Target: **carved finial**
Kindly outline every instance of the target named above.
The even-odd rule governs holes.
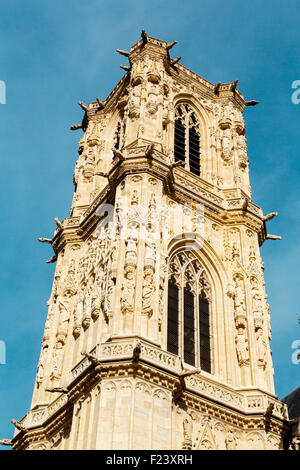
[[[175,39],[173,42],[169,43],[166,45],[166,49],[169,51],[173,46],[177,44],[177,42]]]
[[[230,89],[235,93],[237,87],[238,81],[238,79],[236,79],[231,85]]]
[[[141,343],[139,342],[137,342],[133,350],[133,362],[138,362],[140,357],[141,349]]]
[[[70,126],[70,130],[75,130],[82,129],[82,124],[77,124],[79,125],[74,125]]]
[[[267,408],[264,414],[265,417],[271,417],[272,415],[275,404],[274,402],[272,403],[270,403]]]
[[[171,59],[170,64],[172,66],[173,66],[181,60],[181,56],[178,57],[174,59]]]
[[[62,229],[63,227],[63,226],[59,219],[56,217],[55,219],[54,217],[54,221],[56,222],[58,228]]]
[[[131,67],[129,66],[119,65],[121,66],[119,67],[127,72],[131,70]]]
[[[68,393],[68,389],[64,387],[54,387],[50,388],[46,388],[45,391],[47,391],[51,393],[64,393],[64,394]]]
[[[242,209],[245,210],[246,210],[249,204],[249,202],[248,198],[244,198],[242,205]]]
[[[148,36],[144,29],[143,29],[141,33],[141,39],[142,37],[143,45],[145,45],[148,41]]]
[[[79,101],[78,104],[85,112],[88,110],[88,106],[83,103],[84,102]]]
[[[245,104],[246,107],[250,106],[254,106],[260,103],[258,102],[260,101],[254,100],[248,100],[250,101],[246,101]]]
[[[171,164],[171,168],[172,168],[181,167],[179,166],[183,167],[185,166],[185,162],[180,160]]]
[[[49,258],[46,262],[47,264],[52,263],[57,261],[57,257],[55,254],[53,257]]]
[[[218,95],[219,93],[220,86],[223,84],[219,81],[215,86],[214,89],[214,94]]]
[[[8,439],[4,438],[6,439],[1,439],[0,441],[0,445],[11,446],[12,446],[12,440]]]
[[[118,53],[127,57],[128,57],[130,53],[126,51],[118,49],[116,49],[116,53],[117,51]]]
[[[270,213],[263,217],[263,221],[265,222],[270,220],[277,216],[278,216],[278,212],[273,212],[271,213]]]
[[[113,153],[115,158],[117,158],[121,161],[124,161],[125,159],[123,155],[118,149],[114,148],[112,148]]]
[[[267,234],[266,237],[266,239],[275,240],[280,240],[283,238],[280,236],[269,234]]]
[[[100,172],[95,172],[94,175],[101,176],[107,178],[109,178],[109,174],[108,173]]]
[[[154,143],[150,143],[152,144],[148,144],[145,150],[145,155],[147,158],[151,158],[152,156],[153,151],[155,147],[154,148]]]
[[[94,356],[88,353],[82,352],[81,351],[81,355],[85,357],[91,361],[92,365],[97,366],[101,365],[101,361]]]
[[[14,419],[12,419],[11,422],[15,427],[17,429],[21,431],[26,431],[27,428],[23,425]]]
[[[38,241],[42,243],[48,243],[52,244],[52,239],[48,238],[44,238],[40,237],[39,239],[38,237]]]
[[[96,100],[98,104],[98,108],[101,109],[105,108],[104,107],[104,101],[99,100],[98,96],[97,98],[96,96]]]

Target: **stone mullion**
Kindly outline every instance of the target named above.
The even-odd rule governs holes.
[[[212,370],[212,374],[229,383],[234,383],[233,375],[232,352],[227,350],[231,348],[229,344],[230,333],[230,323],[228,320],[228,308],[224,291],[219,292],[216,288],[213,294],[211,291],[210,298],[211,296],[210,305],[211,329],[211,337],[212,345],[211,349],[212,355],[211,362]]]
[[[185,286],[184,280],[184,276],[183,269],[181,266],[180,280],[178,296],[179,307],[178,310],[179,315],[178,316],[179,323],[178,332],[179,338],[178,336],[179,355],[184,363],[184,337],[183,339],[184,331],[184,284]]]

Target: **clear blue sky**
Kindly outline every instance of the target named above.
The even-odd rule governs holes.
[[[73,190],[72,177],[81,131],[71,132],[68,126],[81,122],[82,111],[76,103],[81,100],[87,103],[98,97],[104,99],[124,73],[118,66],[125,61],[115,52],[116,48],[128,50],[139,39],[142,27],[150,35],[168,41],[177,40],[178,44],[172,51],[172,57],[182,55],[182,64],[214,83],[232,81],[239,77],[239,88],[246,98],[259,100],[261,104],[245,111],[253,199],[266,213],[276,210],[280,216],[269,223],[269,232],[282,235],[282,241],[266,241],[261,250],[265,266],[265,277],[272,317],[272,345],[277,395],[281,398],[299,386],[300,366],[292,363],[292,341],[300,339],[299,310],[299,195],[299,142],[300,106],[291,103],[292,81],[300,79],[299,45],[300,41],[300,0],[238,0],[165,0],[127,0],[120,2],[97,0],[1,1],[0,5],[0,80],[5,81],[7,89],[6,104],[0,106],[1,178],[1,268],[0,297],[1,309],[0,340],[5,341],[7,349],[7,365],[0,365],[0,438],[11,438],[13,434],[12,418],[20,419],[29,409],[47,309],[46,305],[51,289],[54,267],[44,262],[52,255],[50,246],[36,242],[38,237],[52,235],[55,224],[52,218],[69,216]]]

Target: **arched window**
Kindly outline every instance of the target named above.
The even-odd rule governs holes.
[[[210,288],[205,271],[200,262],[190,251],[181,251],[172,257],[169,264],[168,303],[167,342],[167,350],[172,353],[181,356],[185,363],[205,371],[211,373],[211,336],[210,313]]]
[[[199,122],[194,111],[190,107],[188,104],[182,103],[176,107],[175,114],[174,144],[174,153],[175,161],[184,161],[186,169],[199,176],[200,174],[200,129]]]

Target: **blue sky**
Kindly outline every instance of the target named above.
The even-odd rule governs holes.
[[[54,217],[61,219],[68,216],[73,192],[72,178],[81,131],[71,132],[68,126],[81,122],[82,111],[76,103],[81,100],[87,103],[98,97],[103,100],[124,74],[119,65],[125,61],[115,52],[116,48],[128,50],[140,37],[141,28],[150,35],[167,41],[178,40],[172,52],[173,57],[182,56],[182,64],[214,83],[239,80],[239,88],[246,98],[260,100],[258,107],[245,109],[245,117],[253,199],[265,212],[278,211],[280,216],[268,223],[270,233],[282,235],[282,241],[266,241],[261,250],[265,266],[265,277],[272,318],[272,343],[276,393],[281,398],[299,386],[299,366],[292,363],[292,342],[300,338],[298,290],[300,250],[299,240],[300,186],[299,140],[300,106],[292,103],[292,82],[300,79],[299,45],[300,41],[300,1],[260,0],[200,0],[165,0],[86,1],[70,0],[45,2],[30,0],[5,2],[0,2],[0,79],[6,82],[6,105],[0,104],[1,171],[0,176],[2,228],[1,232],[0,339],[6,343],[7,364],[0,366],[0,438],[11,438],[13,434],[12,418],[20,419],[29,409],[47,309],[46,305],[51,289],[54,267],[44,262],[52,255],[50,246],[36,242],[38,237],[52,235],[55,226]]]

